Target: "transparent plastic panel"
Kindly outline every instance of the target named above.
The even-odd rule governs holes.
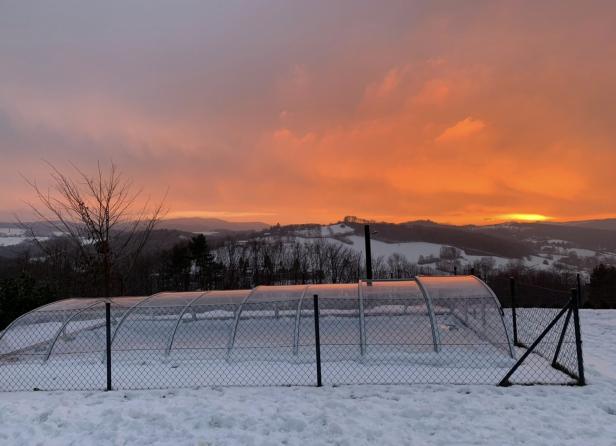
[[[221,291],[208,291],[193,301],[187,308],[177,326],[169,354],[173,359],[192,358],[197,354],[199,358],[208,359],[227,359],[228,351],[235,324],[235,319],[242,304],[253,290],[223,290]]]
[[[241,303],[251,294],[252,290],[247,289],[243,290],[217,290],[209,291],[194,302],[191,306],[212,305],[224,305],[228,304],[232,305]]]
[[[77,310],[82,309],[87,307],[97,300],[102,300],[99,298],[72,298],[68,299],[64,299],[57,301],[36,309],[35,311],[44,311]]]
[[[27,313],[14,321],[0,336],[0,357],[6,361],[9,356],[15,361],[20,361],[45,359],[48,350],[62,326],[75,314],[93,304],[100,301],[100,299],[81,299],[71,299],[55,302]]]
[[[196,353],[191,350],[200,350],[197,355],[206,359],[220,359],[226,357],[229,342],[239,304],[214,304],[202,305],[195,302],[184,314],[175,334],[170,355],[174,358],[180,358],[186,356],[193,358]]]
[[[163,306],[161,301],[155,302],[150,306],[143,304],[138,305],[127,311],[126,316],[122,318],[114,330],[112,348],[113,352],[129,352],[133,350],[150,351],[157,354],[161,354],[165,352],[178,320],[189,299],[182,299],[174,302],[165,301],[167,304],[174,303],[174,305]],[[152,302],[148,299],[147,303]]]
[[[416,279],[424,288],[432,303],[442,347],[445,352],[456,351],[465,354],[460,358],[473,361],[473,355],[483,355],[489,359],[490,355],[494,355],[496,361],[503,353],[511,357],[513,353],[503,317],[502,309],[488,287],[474,276],[459,276],[427,277],[421,276]]]
[[[53,346],[50,346],[49,359],[54,359],[59,355],[66,355],[76,353],[89,353],[104,352],[106,344],[106,327],[105,304],[101,301],[94,305],[73,314],[65,323],[56,337]]]
[[[435,336],[426,299],[415,281],[374,281],[370,283],[360,282],[363,299],[366,353],[370,358],[389,359],[394,360],[408,358],[408,353],[421,352],[435,352]]]
[[[290,361],[293,352],[294,330],[299,299],[301,295],[294,300],[289,299],[269,301],[252,301],[253,296],[243,305],[239,319],[232,351],[232,358],[241,360],[260,359],[260,349],[271,349],[268,353],[268,360],[285,358]]]
[[[321,353],[324,363],[355,360],[361,358],[361,334],[359,298],[359,284],[336,284],[334,285],[312,285],[308,291],[311,298],[316,293],[319,297]]]
[[[51,358],[55,355],[60,355],[74,353],[89,353],[104,352],[106,341],[105,318],[105,300],[93,300],[97,303],[93,306],[87,306],[77,312],[66,321],[55,341],[55,343],[49,352]],[[144,301],[145,297],[116,297],[111,300],[110,314],[111,318],[111,333],[116,329],[121,319],[137,304]]]
[[[319,295],[319,299],[358,299],[358,284],[314,284],[316,285],[311,285],[306,295],[311,297],[315,294]]]
[[[445,299],[450,297],[456,299],[463,297],[473,298],[492,297],[488,288],[478,279],[474,276],[418,276],[416,279],[428,292],[432,298]]]
[[[285,286],[260,286],[254,289],[254,291],[250,296],[248,302],[252,303],[257,302],[272,302],[297,301],[303,296],[309,286],[307,285],[287,285]]]
[[[295,326],[299,303],[307,290],[307,286],[260,286],[256,287],[241,306],[231,333],[229,349],[229,357],[242,360],[257,359],[259,354],[257,349],[268,349],[268,359],[290,358],[293,352]]]
[[[0,390],[45,390],[92,389],[101,388],[105,384],[100,379],[104,372],[104,365],[98,352],[104,344],[100,341],[105,339],[104,320],[105,322],[104,302],[99,299],[72,299],[68,305],[48,305],[35,310],[17,319],[8,329],[0,341]],[[101,321],[103,337],[100,336]]]
[[[156,294],[145,300],[140,307],[160,307],[183,306],[189,303],[196,298],[203,295],[204,291],[197,291],[195,292],[164,292]]]
[[[124,308],[130,308],[136,304],[141,302],[147,298],[144,296],[129,296],[125,297],[115,297],[110,299],[111,303],[112,303],[112,307],[115,307],[119,309]]]

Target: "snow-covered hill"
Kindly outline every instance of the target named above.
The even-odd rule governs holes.
[[[504,268],[511,262],[519,261],[526,266],[535,269],[570,268],[577,271],[590,270],[585,264],[592,265],[599,262],[616,263],[616,253],[571,247],[567,241],[556,239],[540,240],[529,240],[537,245],[533,254],[519,258],[486,254],[484,255],[470,254],[463,248],[454,244],[433,243],[419,241],[401,242],[381,241],[378,234],[373,237],[371,244],[372,254],[374,258],[382,257],[385,261],[391,256],[395,254],[402,256],[411,263],[420,263],[433,258],[435,264],[444,247],[456,247],[459,251],[458,264],[462,266],[474,264],[481,261],[493,263],[494,268]],[[288,239],[295,241],[307,242],[319,238],[350,248],[365,255],[365,243],[364,236],[351,226],[341,223],[326,225],[303,229],[292,230],[285,233]]]
[[[40,444],[51,445],[118,445],[328,445],[481,445],[615,445],[616,439],[616,310],[582,310],[582,329],[588,386],[582,387],[556,386],[514,386],[507,388],[488,386],[424,385],[406,386],[353,386],[314,388],[211,388],[159,391],[63,392],[9,393],[0,395],[0,443],[7,446]]]

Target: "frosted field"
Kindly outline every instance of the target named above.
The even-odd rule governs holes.
[[[195,390],[151,391],[5,393],[0,395],[0,444],[7,445],[89,445],[138,445],[142,444],[175,445],[304,445],[308,444],[357,445],[451,444],[616,445],[616,311],[583,310],[581,315],[588,386],[582,388],[562,386],[515,386],[508,388],[469,385],[357,386],[310,388],[207,388]]]

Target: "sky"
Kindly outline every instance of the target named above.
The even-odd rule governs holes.
[[[29,215],[25,203],[34,196],[23,177],[47,184],[50,163],[70,171],[70,162],[87,171],[111,160],[153,199],[167,194],[168,216],[210,216],[234,220],[258,220],[271,223],[334,222],[347,215],[395,222],[427,218],[442,222],[484,224],[514,218],[586,219],[616,217],[616,2],[610,1],[290,1],[182,1],[133,0],[28,2],[0,0],[0,219]]]

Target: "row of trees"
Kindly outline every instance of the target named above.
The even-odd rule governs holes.
[[[591,308],[616,308],[616,267],[611,266],[600,265],[593,270],[590,278],[590,282],[588,288],[587,298],[585,302],[585,305]]]
[[[303,242],[261,238],[243,241],[237,239],[213,240],[210,244],[202,234],[163,250],[150,249],[135,261],[125,265],[131,268],[111,281],[110,292],[114,295],[148,295],[162,291],[177,291],[250,288],[259,285],[275,285],[321,283],[354,283],[365,276],[365,261],[362,255],[344,244],[318,239]],[[59,298],[103,295],[99,283],[92,281],[94,273],[79,262],[79,255],[71,244],[57,239],[51,255],[34,257],[25,255],[17,259],[0,261],[0,327],[26,311]],[[406,278],[421,274],[446,274],[456,272],[460,274],[474,273],[486,279],[506,305],[509,293],[508,278],[515,275],[520,286],[520,299],[527,305],[554,305],[566,298],[568,290],[576,284],[576,274],[568,271],[560,272],[529,269],[513,262],[507,270],[493,269],[491,263],[479,261],[474,265],[443,264],[450,270],[437,269],[435,264],[429,266],[412,263],[399,253],[387,257],[373,259],[374,276],[381,278]],[[616,308],[616,268],[601,265],[593,271],[585,291],[585,305],[594,308]],[[528,285],[536,287],[523,288]]]
[[[161,268],[154,276],[157,289],[226,289],[249,288],[259,285],[275,285],[321,283],[345,283],[356,282],[365,276],[365,261],[362,254],[343,244],[318,238],[306,241],[289,240],[282,238],[255,238],[245,241],[231,238],[217,242],[211,249],[203,235],[198,235],[188,242],[178,244],[171,251],[161,254],[166,259],[160,264]],[[408,261],[403,255],[395,254],[386,259],[382,257],[373,259],[373,270],[376,277],[409,277],[421,273],[428,274],[436,271],[433,267],[417,265]],[[196,254],[195,246],[206,247]]]

